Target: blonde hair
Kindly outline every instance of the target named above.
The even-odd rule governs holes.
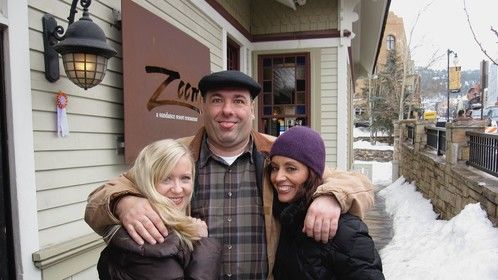
[[[182,209],[177,209],[176,205],[169,199],[160,194],[156,189],[156,185],[162,180],[170,174],[182,157],[187,156],[192,166],[192,185],[195,177],[195,163],[189,150],[184,144],[172,139],[164,139],[152,143],[142,149],[128,173],[135,184],[138,190],[144,197],[148,199],[151,205],[158,213],[165,225],[179,237],[182,243],[186,245],[192,250],[194,241],[201,238],[195,225],[191,217],[186,214],[186,203]],[[192,193],[188,199],[190,203]]]

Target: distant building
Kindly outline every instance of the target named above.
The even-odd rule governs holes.
[[[486,99],[486,104],[485,102],[486,107],[489,106],[497,105],[498,101],[498,66],[492,63],[490,63],[488,79],[488,87]]]
[[[396,49],[399,56],[402,57],[408,52],[408,57],[409,62],[408,69],[412,70],[414,67],[413,62],[411,59],[410,51],[408,48],[406,35],[404,25],[403,18],[398,16],[391,11],[390,10],[387,20],[383,38],[382,43],[377,61],[377,66],[385,63],[387,58],[388,52],[390,50]]]
[[[355,121],[359,123],[369,118],[368,97],[368,93],[370,89],[372,95],[376,95],[376,89],[375,85],[377,76],[374,74],[379,71],[379,67],[386,63],[388,52],[395,49],[402,60],[407,55],[408,64],[406,69],[405,92],[408,93],[408,100],[405,100],[405,106],[410,107],[413,111],[419,109],[421,104],[420,89],[420,76],[414,73],[414,63],[411,59],[410,51],[408,45],[404,25],[403,18],[398,16],[391,11],[388,15],[381,45],[377,59],[375,72],[371,74],[367,74],[356,81],[356,85],[353,103],[355,115]]]
[[[474,104],[481,103],[481,86],[480,84],[476,84],[469,88],[469,89],[467,92],[467,99],[471,105]]]

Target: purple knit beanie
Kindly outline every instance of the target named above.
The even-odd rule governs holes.
[[[316,173],[321,178],[323,175],[325,164],[325,145],[319,133],[308,127],[302,126],[294,126],[286,131],[277,138],[270,152],[270,158],[277,155],[288,157],[300,162],[308,167]]]

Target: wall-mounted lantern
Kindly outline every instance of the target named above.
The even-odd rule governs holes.
[[[91,0],[80,0],[80,4],[83,9],[83,16],[76,22],[74,22],[74,17],[77,12],[76,7],[78,0],[73,0],[72,2],[67,30],[63,36],[64,28],[57,23],[53,16],[49,14],[45,14],[42,19],[43,27],[45,73],[46,78],[51,82],[56,82],[59,78],[59,65],[58,54],[62,54],[64,68],[67,76],[74,83],[85,90],[98,84],[103,80],[107,66],[108,59],[114,56],[116,52],[112,47],[107,44],[105,35],[102,29],[89,18],[88,8],[91,4]]]

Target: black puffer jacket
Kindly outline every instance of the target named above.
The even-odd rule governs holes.
[[[326,244],[317,242],[305,235],[302,231],[306,210],[305,203],[301,201],[290,205],[277,205],[273,212],[280,221],[282,226],[273,274],[276,280],[300,280],[311,279],[315,280],[326,279],[352,279],[356,280],[373,279],[384,279],[381,260],[374,246],[374,242],[369,235],[367,227],[359,218],[350,214],[342,214],[339,220],[338,230],[334,238]]]
[[[185,247],[181,245],[180,240],[175,234],[169,234],[166,238],[165,243],[153,245],[145,243],[142,247],[135,243],[124,229],[120,228],[112,238],[109,244],[102,252],[97,267],[100,279],[105,280],[126,280],[137,279],[164,280],[183,279],[210,280],[217,279],[219,275],[221,256],[221,246],[215,239],[209,238],[203,238],[194,244],[194,250],[191,252]]]

